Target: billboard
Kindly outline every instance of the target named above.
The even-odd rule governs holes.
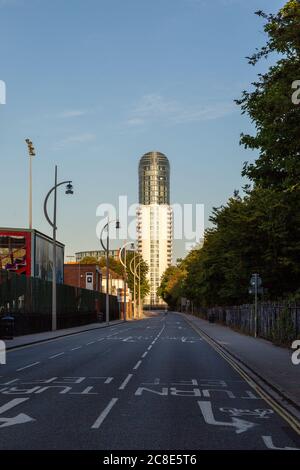
[[[35,237],[34,250],[35,254],[34,259],[34,277],[37,277],[43,280],[51,281],[52,279],[53,247],[52,240],[48,238],[37,232]],[[64,248],[62,244],[57,243],[56,248],[56,280],[59,284],[63,283],[64,255]]]
[[[53,250],[53,244],[51,238],[35,230],[23,229],[8,229],[0,228],[0,269],[1,269],[25,275],[39,278],[43,280],[52,281]],[[56,248],[56,266],[57,264],[56,275],[57,283],[63,283],[64,277],[64,245],[57,241]]]
[[[18,274],[24,274],[30,277],[31,273],[31,232],[11,231],[0,231],[0,269],[12,271]]]

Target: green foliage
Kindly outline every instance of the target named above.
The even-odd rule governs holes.
[[[271,54],[276,53],[277,62],[268,69],[267,73],[259,75],[258,81],[253,84],[254,89],[250,92],[244,91],[241,99],[237,101],[244,114],[248,114],[255,126],[257,132],[254,136],[242,135],[241,142],[246,148],[259,150],[259,158],[252,164],[245,163],[242,174],[250,179],[252,184],[245,186],[243,197],[236,191],[226,204],[218,208],[214,208],[210,219],[213,227],[206,230],[203,248],[193,250],[184,260],[180,260],[176,267],[169,268],[163,277],[159,293],[169,304],[177,304],[179,296],[187,297],[197,305],[205,307],[239,304],[253,301],[253,297],[248,294],[249,281],[252,273],[257,272],[261,275],[264,287],[268,289],[268,293],[264,300],[289,297],[299,289],[300,281],[300,106],[292,103],[292,83],[300,78],[300,2],[290,1],[275,15],[267,15],[261,11],[256,13],[266,20],[265,31],[267,35],[267,44],[248,59],[253,66],[263,57],[268,58]]]
[[[119,260],[109,256],[109,269],[110,269],[120,276],[123,276],[123,267]],[[98,262],[98,263],[101,268],[105,268],[106,266],[106,257],[101,257]]]
[[[256,136],[242,134],[241,143],[247,148],[260,150],[260,154],[255,163],[245,163],[243,173],[258,185],[277,190],[291,188],[296,184],[299,189],[300,171],[299,159],[300,155],[300,134],[299,130],[300,116],[300,106],[292,103],[292,83],[300,78],[300,3],[296,1],[290,1],[275,15],[268,15],[260,11],[256,14],[265,19],[266,23],[264,28],[268,38],[267,44],[249,58],[249,63],[255,66],[261,58],[270,58],[274,53],[279,55],[280,59],[264,74],[259,74],[257,82],[253,83],[254,90],[250,92],[244,91],[241,99],[236,102],[241,106],[243,113],[247,113],[256,127]]]
[[[98,262],[97,258],[91,256],[87,256],[83,258],[82,258],[80,262],[80,264],[98,264]]]
[[[142,257],[137,254],[136,257],[135,262],[133,261],[131,265],[132,260],[135,253],[127,252],[126,262],[127,268],[127,281],[129,287],[132,293],[134,289],[134,276],[131,271],[130,264],[134,271],[134,263],[137,268],[136,271],[138,275],[140,272],[141,280],[141,297],[143,300],[148,293],[149,293],[150,289],[149,280],[148,282],[147,276],[149,268],[147,263],[142,259]],[[135,285],[136,289],[136,295],[138,295],[138,279],[136,276],[136,281]],[[140,268],[137,267],[141,261]]]
[[[162,277],[160,286],[159,287],[157,293],[172,309],[175,309],[178,305],[183,294],[183,281],[185,276],[185,272],[181,265],[177,266],[170,266],[165,272]]]

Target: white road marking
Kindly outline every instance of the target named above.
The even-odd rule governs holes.
[[[107,416],[111,410],[118,400],[118,398],[112,398],[108,405],[107,406],[100,415],[92,426],[91,429],[96,429],[100,428],[100,427]]]
[[[2,385],[9,385],[19,380],[20,379],[14,379],[12,380],[7,382]]]
[[[11,426],[18,424],[23,424],[28,422],[35,421],[34,419],[25,414],[22,413],[12,418],[0,418],[0,423],[4,424],[0,424],[0,428]],[[2,414],[16,406],[30,399],[28,398],[16,398],[7,403],[1,407],[0,408],[0,414]]]
[[[147,349],[150,351],[152,349],[152,345],[150,345]]]
[[[277,450],[298,450],[298,451],[300,450],[299,448],[287,447],[276,447],[273,443],[272,436],[262,436],[262,438],[265,444],[268,449]]]
[[[79,349],[83,347],[82,346],[78,346],[78,347],[71,349],[71,351],[74,351]]]
[[[119,390],[124,390],[127,385],[131,379],[133,375],[134,374],[128,374],[128,375],[119,388]]]
[[[147,356],[146,355],[149,353],[147,351],[145,352],[144,353],[141,357],[143,358]]]
[[[230,422],[223,422],[215,420],[212,409],[211,402],[207,401],[197,401],[200,408],[206,423],[211,425],[228,427],[232,427],[236,428],[235,430],[236,434],[240,434],[257,425],[256,423],[249,422],[238,418],[232,417]]]
[[[133,370],[139,369],[137,368],[140,366],[142,362],[140,359],[134,367],[133,366]]]
[[[49,357],[49,359],[53,359],[57,357],[61,356],[65,354],[64,352],[60,353],[59,353]]]
[[[86,343],[87,346],[95,343],[95,341],[90,341],[92,342]]]
[[[21,368],[17,369],[17,373],[19,371],[21,371],[34,366],[40,364],[40,362],[37,362],[30,364]]]
[[[99,342],[104,340],[104,338],[101,338],[97,340]]]

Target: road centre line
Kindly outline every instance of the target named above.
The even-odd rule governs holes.
[[[18,372],[34,366],[40,364],[40,362],[36,362],[31,364],[30,364],[26,366],[20,368],[16,370]]]
[[[143,358],[147,356],[146,355],[149,353],[147,351],[145,352],[144,353],[141,357]]]
[[[59,353],[49,357],[49,359],[52,359],[56,358],[65,354],[66,353],[63,352]]]
[[[91,429],[99,429],[101,425],[111,410],[118,400],[118,398],[112,398],[108,405],[107,406],[100,415],[92,426]]]
[[[82,348],[82,346],[77,346],[79,347],[72,348],[71,351],[74,351]]]
[[[140,359],[133,368],[133,370],[137,370],[140,365],[141,365],[142,361]]]
[[[121,385],[120,384],[119,390],[124,390],[127,385],[133,376],[133,374],[128,374],[128,375]]]
[[[91,341],[91,342],[86,343],[87,346],[95,343],[95,341]]]

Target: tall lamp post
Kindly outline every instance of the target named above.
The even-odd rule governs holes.
[[[117,220],[109,221],[108,219],[108,221],[103,228],[100,234],[100,240],[102,247],[106,253],[106,324],[109,325],[109,225],[114,222],[116,223],[115,229],[120,229],[120,222]],[[106,241],[106,247],[104,244],[102,238],[103,233],[106,229],[107,234]]]
[[[141,275],[140,266],[142,262],[142,259],[136,264],[135,260],[137,256],[140,256],[136,252],[130,263],[130,270],[134,277],[134,307],[136,307],[136,297],[135,280],[137,277],[138,281],[138,318],[140,318],[141,308]],[[137,269],[139,270],[139,274],[137,273]],[[134,265],[134,266],[131,265],[135,264]]]
[[[126,321],[127,313],[127,304],[126,300],[127,284],[127,252],[126,247],[131,244],[131,248],[134,249],[134,243],[130,242],[126,242],[121,248],[119,252],[119,260],[122,265],[124,268],[124,321]],[[124,261],[124,263],[122,257],[122,253],[123,249],[125,254]]]
[[[133,319],[136,315],[136,264],[135,260],[136,260],[137,253],[135,253],[132,259],[131,259],[129,267],[131,272],[134,277],[134,312]]]
[[[27,138],[25,141],[27,145],[28,150],[29,162],[29,229],[32,229],[32,157],[36,156],[35,149],[31,140]]]
[[[53,187],[48,192],[44,201],[44,214],[48,222],[51,226],[53,230],[53,252],[52,275],[52,331],[56,331],[57,327],[56,294],[56,239],[56,234],[57,228],[56,224],[57,210],[57,189],[59,186],[66,185],[66,194],[73,194],[73,190],[72,181],[69,180],[58,183],[57,180],[57,164],[55,167],[55,183]],[[53,220],[50,219],[48,214],[47,207],[48,199],[54,190],[54,201]]]
[[[139,284],[138,293],[139,303],[138,318],[142,317],[141,316],[141,273],[140,268],[142,260],[140,260],[136,267],[136,271],[138,267],[139,268],[138,272],[139,272],[138,276]]]

